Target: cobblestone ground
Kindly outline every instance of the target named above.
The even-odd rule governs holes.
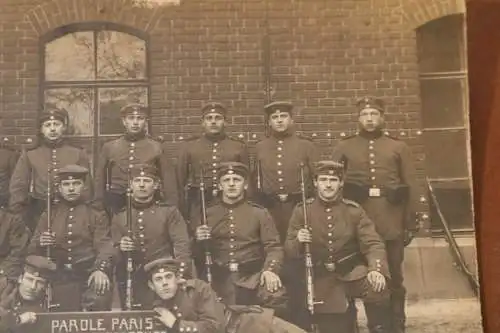
[[[462,299],[458,300],[425,300],[409,302],[407,306],[407,329],[406,333],[483,333],[481,319],[480,305],[477,299]],[[360,333],[368,333],[365,323],[366,322],[362,308],[362,305],[358,305],[360,322]]]

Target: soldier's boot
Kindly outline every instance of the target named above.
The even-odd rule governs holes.
[[[370,333],[394,333],[392,321],[391,305],[389,301],[384,301],[380,302],[365,302],[365,310],[368,322],[368,329]]]
[[[392,322],[394,333],[405,333],[406,316],[405,311],[405,289],[400,289],[398,290],[393,290],[391,293],[391,304]]]

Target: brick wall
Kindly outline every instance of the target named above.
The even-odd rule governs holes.
[[[40,100],[39,91],[40,62],[38,37],[57,27],[81,21],[110,21],[135,27],[150,33],[151,103],[153,110],[153,134],[164,136],[174,150],[178,139],[199,132],[199,107],[208,100],[220,101],[230,107],[230,132],[250,141],[258,140],[264,134],[262,108],[265,103],[265,37],[268,32],[271,54],[271,73],[274,98],[291,100],[297,107],[296,121],[298,130],[314,137],[326,150],[344,134],[354,133],[357,122],[352,107],[354,99],[365,94],[382,96],[388,105],[387,124],[390,132],[409,141],[414,152],[420,175],[424,175],[423,165],[424,153],[420,135],[420,108],[415,28],[431,19],[463,11],[459,1],[447,0],[267,0],[181,0],[181,5],[146,8],[135,6],[128,0],[0,0],[0,95],[1,133],[18,144],[35,133],[35,121]]]

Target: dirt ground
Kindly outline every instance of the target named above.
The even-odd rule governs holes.
[[[482,333],[480,305],[477,299],[443,300],[432,300],[410,301],[407,306],[407,329],[406,333]],[[360,333],[367,333],[362,305],[358,304],[360,323]]]

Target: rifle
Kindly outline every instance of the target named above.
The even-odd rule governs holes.
[[[53,171],[51,165],[49,164],[48,168],[47,191],[47,199],[46,197],[47,205],[47,231],[50,235],[52,233],[51,229],[52,209],[52,190],[53,192],[52,171]],[[46,307],[49,312],[54,308],[59,306],[53,303],[53,299],[52,290],[50,283],[49,282],[46,289]],[[51,260],[51,246],[49,245],[46,249],[46,257]]]
[[[133,296],[132,279],[133,269],[134,271],[132,254],[129,252],[127,252],[126,257],[127,261],[126,266],[126,293],[125,306],[126,310],[131,311],[132,309]],[[126,210],[127,226],[127,233],[128,237],[133,238],[132,227],[132,199],[131,176],[131,167],[128,170],[128,181]]]
[[[257,181],[256,179],[257,185],[257,192],[260,193],[261,193],[263,189],[262,182],[262,177],[261,172],[262,172],[261,168],[261,164],[260,160],[257,159],[257,156],[256,158],[256,164]]]
[[[318,330],[317,326],[314,322],[314,305],[323,303],[321,302],[315,302],[314,299],[313,269],[312,257],[309,243],[304,243],[304,256],[306,273],[307,293],[307,307],[310,314],[311,320],[311,332],[317,332]],[[300,174],[301,188],[302,202],[304,218],[304,228],[309,230],[309,224],[307,212],[306,193],[305,184],[304,167],[304,163],[300,163]]]
[[[200,172],[200,187],[199,185],[200,191],[201,211],[202,221],[202,225],[207,225],[206,206],[205,193],[205,189],[204,176],[203,167],[201,167]],[[211,270],[212,262],[212,257],[208,242],[209,241],[205,240],[204,241],[205,265],[207,281],[210,285],[212,282],[212,274]]]

